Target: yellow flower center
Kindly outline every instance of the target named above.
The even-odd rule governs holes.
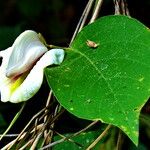
[[[16,78],[18,79],[12,79],[12,84],[11,82],[10,88],[11,94],[21,85],[26,78],[29,73],[29,71],[23,74],[18,77]]]

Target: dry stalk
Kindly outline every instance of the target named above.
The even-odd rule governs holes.
[[[91,150],[103,137],[106,136],[106,135],[108,131],[111,127],[111,125],[108,125],[106,128],[99,136],[86,150]]]
[[[75,133],[70,136],[65,137],[59,140],[49,144],[40,149],[40,150],[44,150],[53,146],[61,143],[65,141],[78,135],[82,133],[93,126],[100,121],[97,120],[93,122],[81,130]]]

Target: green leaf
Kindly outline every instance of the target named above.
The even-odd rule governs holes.
[[[102,18],[87,26],[81,31],[71,45],[70,49],[66,53],[66,57],[61,66],[46,69],[46,74],[48,82],[56,97],[63,107],[73,114],[81,118],[92,120],[100,120],[105,123],[112,124],[118,127],[127,134],[132,141],[137,145],[138,143],[139,113],[141,109],[149,97],[150,93],[150,30],[145,27],[142,23],[132,18],[125,16],[108,16]],[[93,48],[87,45],[87,40],[93,41],[97,46]]]
[[[52,148],[54,149],[52,150],[74,150],[85,149],[99,136],[100,132],[98,131],[88,131],[90,132],[86,132],[82,133],[79,135],[75,137],[74,137],[70,139],[74,142],[67,141],[61,142],[63,143],[58,144]],[[58,136],[55,136],[54,138],[54,142],[55,141],[62,139]],[[101,143],[97,144],[93,150],[99,150],[99,146],[100,144]],[[70,133],[68,134],[63,135],[66,136],[66,137],[72,135],[72,132],[70,135]],[[81,145],[78,145],[79,144]]]

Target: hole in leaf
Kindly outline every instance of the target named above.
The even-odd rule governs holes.
[[[74,102],[72,101],[74,100],[69,100],[70,103]]]

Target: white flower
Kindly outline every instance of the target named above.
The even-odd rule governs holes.
[[[48,50],[45,46],[40,40],[37,33],[33,31],[28,30],[19,35],[12,46],[5,50],[0,52],[0,57],[2,57],[2,63],[0,69],[0,83],[1,101],[4,102],[10,101],[8,102],[16,103],[28,100],[29,99],[34,95],[35,95],[40,88],[43,80],[44,70],[44,68],[50,65],[54,64],[59,65],[57,64],[63,63],[62,62],[64,58],[64,50],[60,49],[51,49],[49,52]]]

